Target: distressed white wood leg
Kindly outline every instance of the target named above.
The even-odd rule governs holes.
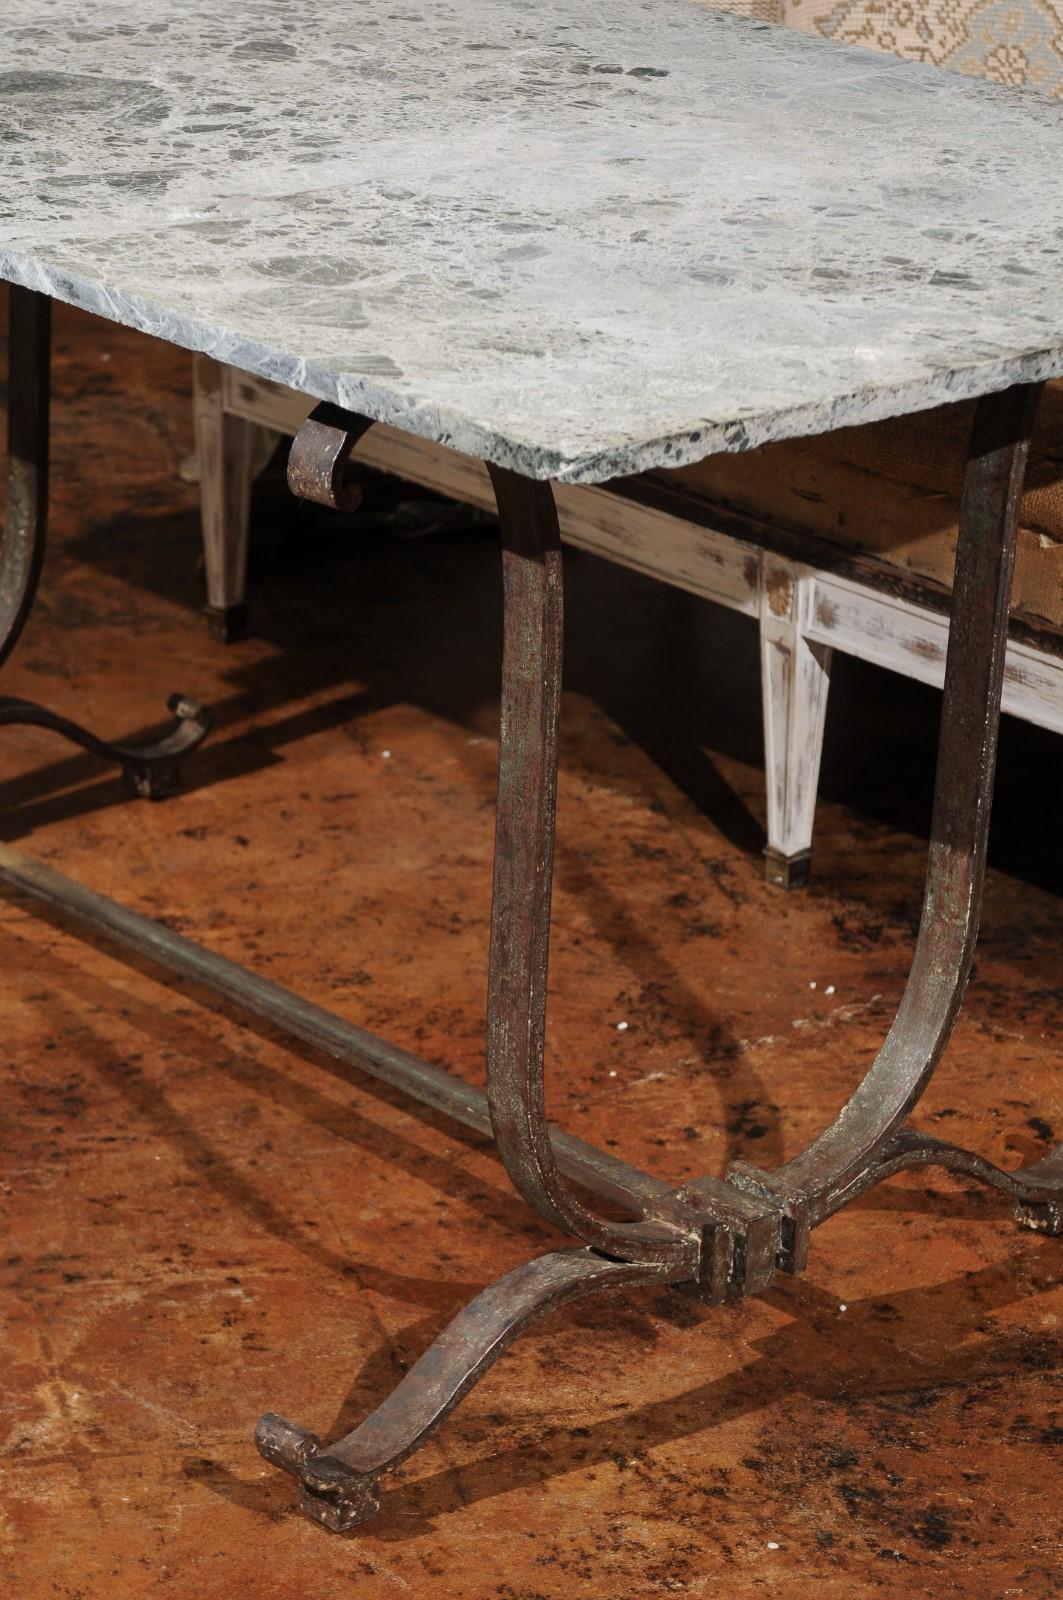
[[[256,436],[264,431],[255,424],[225,408],[227,368],[200,353],[194,357],[194,416],[207,596],[204,612],[211,635],[227,643],[247,636],[246,584],[250,496]]]
[[[808,880],[813,829],[832,656],[830,648],[807,637],[812,614],[816,576],[812,570],[767,552],[761,556],[760,633],[768,826],[768,841],[765,853],[767,880],[788,889]]]

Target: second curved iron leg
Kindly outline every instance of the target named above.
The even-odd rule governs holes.
[[[926,889],[916,953],[896,1018],[871,1068],[832,1124],[800,1154],[775,1173],[760,1173],[739,1163],[732,1170],[731,1181],[754,1192],[774,1195],[788,1208],[791,1237],[788,1266],[799,1267],[807,1247],[808,1230],[829,1215],[877,1164],[879,1155],[925,1089],[951,1033],[967,983],[979,922],[994,773],[1016,533],[1030,436],[1042,385],[1020,385],[979,400],[972,430],[961,510]]]

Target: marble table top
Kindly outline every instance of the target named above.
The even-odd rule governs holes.
[[[91,0],[4,0],[0,45],[0,276],[532,476],[585,482],[913,410],[1063,371],[1063,105],[716,13],[688,0]]]

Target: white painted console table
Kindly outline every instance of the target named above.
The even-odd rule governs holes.
[[[50,301],[65,300],[323,400],[297,434],[288,471],[296,493],[343,506],[345,461],[376,422],[485,461],[500,515],[504,595],[502,701],[485,1092],[4,846],[0,880],[138,952],[493,1137],[523,1198],[580,1243],[532,1260],[478,1294],[369,1418],[331,1445],[271,1413],[258,1422],[258,1449],[297,1478],[308,1515],[343,1532],[374,1514],[382,1474],[409,1456],[530,1320],[579,1296],[660,1282],[682,1283],[707,1303],[764,1290],[778,1271],[802,1271],[812,1230],[866,1188],[909,1166],[945,1165],[1011,1195],[1022,1225],[1063,1232],[1063,1150],[1012,1173],[907,1123],[940,1058],[961,1002],[977,935],[1018,506],[1040,381],[1063,372],[1063,114],[1057,105],[706,12],[677,0],[444,0],[417,16],[370,3],[217,0],[7,0],[0,46],[0,273],[11,287],[8,510],[0,554],[0,660],[13,648],[32,603],[44,550]],[[744,1165],[676,1187],[547,1124],[543,1054],[562,652],[562,561],[553,485],[586,484],[977,395],[962,507],[926,898],[909,982],[878,1058],[833,1123],[785,1166],[770,1173]],[[170,794],[210,719],[194,701],[176,695],[171,732],[151,747],[119,748],[42,707],[0,696],[0,722],[43,724],[116,761],[140,794]],[[321,1382],[341,1385],[340,1358],[321,1353]],[[366,847],[352,818],[352,854]]]
[[[693,495],[674,480],[661,476],[618,479],[608,486],[557,484],[554,489],[563,541],[749,616],[759,628],[766,804],[765,876],[785,889],[807,883],[812,856],[814,823],[833,651],[851,655],[940,689],[943,685],[948,633],[948,594],[856,552],[832,547],[798,529],[784,529]],[[212,635],[229,643],[244,638],[248,627],[247,570],[252,484],[282,435],[295,436],[313,404],[306,395],[199,354],[194,363],[194,408],[207,593],[205,612]],[[361,462],[480,509],[494,510],[494,493],[485,464],[445,446],[382,424],[368,435],[358,451]],[[1063,735],[1063,636],[1028,627],[1007,642],[1002,697],[1002,711]]]

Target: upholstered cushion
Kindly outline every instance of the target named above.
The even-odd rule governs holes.
[[[912,60],[1063,98],[1063,0],[713,0],[718,9],[815,33],[839,43],[873,48]]]
[[[708,5],[713,9],[720,10],[770,23],[782,24],[785,0],[698,0],[698,3]]]
[[[1063,0],[779,0],[776,15],[770,18],[841,43],[865,46],[1003,84],[1063,97]]]

